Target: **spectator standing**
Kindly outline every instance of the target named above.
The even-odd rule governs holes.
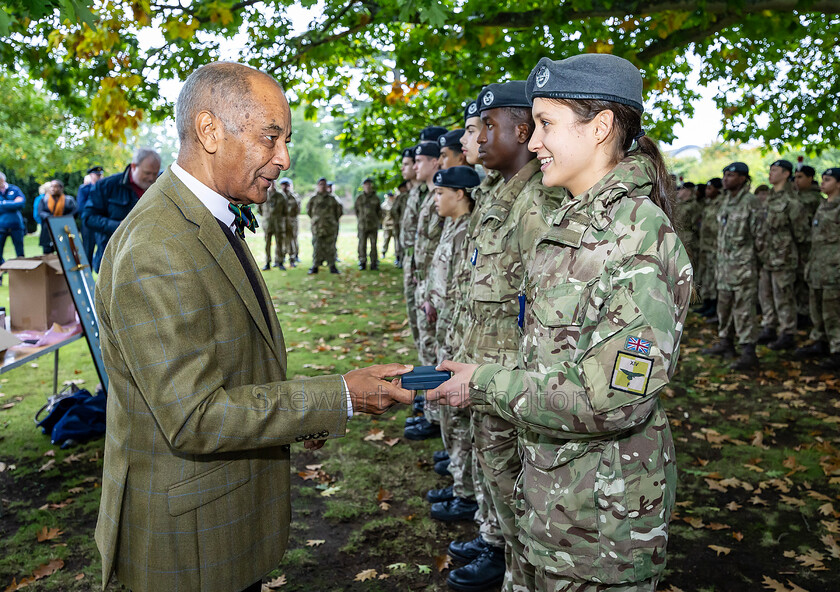
[[[123,172],[107,177],[96,183],[87,199],[82,216],[83,224],[96,234],[96,250],[93,263],[94,270],[98,272],[106,245],[122,221],[134,207],[147,189],[154,183],[160,172],[161,159],[157,152],[148,148],[140,148],[135,151],[131,162]]]
[[[22,212],[26,199],[20,188],[14,185],[8,184],[4,173],[0,171],[0,264],[4,263],[3,253],[7,238],[11,237],[17,257],[24,257],[23,241],[25,230]]]
[[[64,183],[54,178],[49,184],[46,196],[40,202],[36,214],[41,227],[39,243],[41,246],[44,254],[50,254],[55,250],[48,227],[46,222],[48,218],[69,215],[75,215],[77,208],[77,203],[73,196],[66,195],[64,191]]]
[[[82,185],[78,189],[76,198],[77,212],[80,216],[84,209],[94,185],[104,177],[104,170],[102,166],[97,165],[88,169]],[[95,233],[86,227],[80,218],[79,225],[79,230],[82,237],[83,247],[89,263],[93,261],[94,250],[95,246]]]

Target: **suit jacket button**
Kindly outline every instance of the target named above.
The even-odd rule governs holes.
[[[302,441],[306,438],[304,436],[298,435],[300,436],[296,436],[295,440],[298,442]]]

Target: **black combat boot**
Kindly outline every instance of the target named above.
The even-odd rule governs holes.
[[[317,274],[319,270],[318,266],[314,265],[307,271],[308,276],[309,275]]]
[[[733,358],[735,355],[734,347],[730,338],[721,338],[716,344],[711,347],[702,350],[701,353],[705,355],[712,355],[721,357],[725,359]]]
[[[444,522],[467,521],[472,521],[478,506],[474,500],[460,497],[455,497],[454,499],[435,503],[432,504],[430,514],[432,518]]]
[[[799,348],[795,350],[794,355],[796,358],[803,359],[827,356],[829,353],[829,348],[826,341],[815,341],[810,344]]]
[[[451,462],[449,458],[439,461],[434,464],[434,471],[442,476],[447,476],[451,475],[449,468],[450,462]],[[433,423],[429,425],[434,425]]]
[[[451,500],[455,498],[453,486],[449,486],[441,489],[432,489],[427,492],[426,497],[427,501],[434,504],[435,503]]]
[[[475,592],[498,586],[504,580],[505,566],[504,547],[495,547],[487,546],[471,563],[450,572],[447,581],[449,587],[459,592]]]
[[[365,270],[367,266],[365,261],[360,261],[358,265],[358,269],[361,270]]]
[[[717,299],[707,299],[705,307],[700,315],[706,318],[716,317],[717,313]]]
[[[449,459],[450,457],[449,453],[445,450],[441,450],[433,452],[433,461],[436,463],[440,461]]]
[[[819,367],[823,370],[834,372],[840,371],[840,353],[832,353],[827,357],[819,363]]]
[[[758,336],[757,343],[763,345],[773,342],[777,341],[777,333],[774,327],[768,327],[763,327],[761,331]]]
[[[378,271],[379,267],[378,268],[378,263],[371,263],[370,270],[373,271]]]
[[[458,541],[454,541],[449,544],[448,553],[452,558],[463,563],[469,563],[476,559],[489,545],[479,536],[474,539],[466,542]]]
[[[264,271],[266,271],[270,270],[270,266],[267,262],[261,269]]]
[[[411,426],[407,426],[404,430],[404,438],[411,440],[423,440],[440,436],[440,426],[436,423],[430,423],[422,417],[422,421],[417,422]]]
[[[338,269],[335,264],[334,264],[329,267],[330,274],[340,274],[340,272]]]
[[[782,333],[777,339],[768,345],[768,348],[775,351],[788,350],[794,349],[796,346],[796,342],[794,334],[790,333]]]
[[[755,352],[756,346],[755,344],[745,344],[741,346],[741,352],[739,358],[730,365],[730,369],[740,371],[757,369],[759,366],[759,360]]]

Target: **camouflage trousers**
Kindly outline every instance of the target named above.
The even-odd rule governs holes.
[[[472,469],[472,440],[470,414],[469,408],[460,408],[444,405],[440,407],[440,418],[441,430],[444,446],[450,457],[449,470],[453,478],[453,490],[456,497],[475,499],[475,490]]]
[[[377,241],[378,233],[378,229],[368,230],[359,228],[357,232],[358,242],[358,246],[357,250],[359,263],[363,263],[367,261],[367,252],[368,243],[370,246],[370,261],[371,265],[378,265],[378,259]]]
[[[762,313],[762,327],[778,329],[779,333],[787,333],[792,334],[796,332],[797,308],[795,290],[795,270],[787,270],[771,271],[763,268],[760,272],[758,298]]]
[[[298,223],[296,218],[287,223],[285,231],[285,244],[286,246],[285,251],[290,255],[290,261],[293,257],[295,259],[299,256],[298,235]]]
[[[473,452],[480,468],[476,482],[476,491],[480,488],[484,507],[479,505],[480,533],[484,541],[497,547],[504,543],[506,571],[502,588],[503,592],[519,592],[527,589],[523,563],[524,545],[519,541],[515,515],[514,486],[522,466],[517,444],[517,428],[498,416],[472,410]]]
[[[436,341],[437,329],[436,325],[430,322],[423,311],[419,307],[429,299],[425,285],[422,281],[418,281],[418,285],[415,289],[415,302],[417,306],[417,317],[418,337],[415,342],[420,361],[425,365],[432,365],[436,364],[437,358],[437,339]]]
[[[758,325],[756,318],[757,288],[756,284],[748,284],[733,290],[718,290],[718,298],[717,309],[719,328],[718,334],[720,338],[730,338],[735,334],[738,345],[753,344],[757,341]]]
[[[415,283],[410,261],[404,261],[403,265],[404,293],[409,324],[415,344],[419,343],[418,322],[417,318],[418,314],[417,304],[415,298]],[[413,256],[413,247],[407,255],[410,260]]]
[[[602,584],[595,582],[573,580],[559,576],[550,572],[550,568],[536,567],[533,571],[533,585],[528,587],[529,592],[656,592],[657,579],[651,579],[639,582],[624,584]]]
[[[811,243],[809,241],[798,246],[799,250],[799,265],[796,270],[796,276],[795,291],[797,307],[797,313],[801,315],[808,315],[810,312],[810,290],[804,275],[805,266],[809,260]]]
[[[399,247],[398,230],[396,231],[392,228],[388,229],[383,229],[383,241],[382,256],[384,257],[387,252],[392,239],[393,239],[396,257],[399,258]]]
[[[832,354],[840,353],[840,286],[835,288],[815,289],[810,290],[810,314],[813,325],[810,336],[813,341],[827,341]]]
[[[324,262],[331,266],[335,264],[336,260],[336,238],[332,235],[312,235],[313,253],[313,266],[318,267]]]
[[[271,233],[266,231],[265,236],[266,265],[272,265],[271,254],[272,239],[274,239],[275,253],[274,264],[281,264],[284,262],[285,252],[285,234]]]
[[[703,250],[699,252],[698,263],[698,267],[695,271],[695,281],[700,297],[704,300],[713,300],[717,298],[716,279],[715,280],[716,266],[716,252]]]

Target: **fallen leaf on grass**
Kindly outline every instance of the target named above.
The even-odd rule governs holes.
[[[734,501],[730,501],[725,507],[729,510],[732,511],[736,511],[742,508],[742,505],[741,505]]]
[[[833,520],[834,521],[821,520],[820,523],[826,528],[829,533],[840,534],[840,522]]]
[[[264,585],[271,590],[277,589],[283,586],[287,583],[285,574],[265,583]]]
[[[39,472],[43,472],[48,470],[52,468],[55,464],[55,460],[51,459],[46,463],[39,468]]]
[[[807,503],[800,499],[784,495],[780,495],[780,499],[782,502],[792,506],[799,507],[803,507]]]
[[[400,440],[399,438],[391,438],[389,439],[385,439],[384,442],[386,444],[390,447],[392,447],[396,445]]]
[[[38,542],[41,542],[53,540],[59,537],[64,532],[54,527],[49,529],[45,526],[37,533],[36,537]]]
[[[792,587],[788,589],[785,585],[778,581],[765,575],[763,578],[763,586],[773,592],[807,592],[807,591],[794,584],[789,580],[787,580],[787,584]]]
[[[8,466],[6,463],[2,462],[0,462],[0,473],[4,472],[7,468]]]
[[[406,563],[399,562],[397,563],[393,563],[386,566],[387,568],[388,569],[393,571],[406,569],[407,565]]]
[[[684,521],[696,529],[704,528],[705,524],[701,518],[697,517],[685,517]]]
[[[83,573],[78,573],[74,578],[75,581],[80,581],[85,578],[85,574]]]
[[[832,503],[828,502],[818,507],[818,510],[822,515],[827,516],[840,517],[834,508]]]
[[[73,495],[85,492],[84,488],[80,487],[75,487],[68,490],[68,493],[72,495]]]
[[[821,537],[820,540],[826,547],[829,553],[832,557],[836,559],[840,559],[840,547],[837,540],[834,536],[830,534],[826,534]]]
[[[743,540],[744,536],[741,532],[737,531],[739,532],[734,532],[732,533],[732,537],[739,542]]]
[[[83,459],[84,458],[84,454],[72,454],[64,458],[63,462],[67,464],[72,464],[73,462],[77,462]]]
[[[306,541],[305,545],[309,547],[316,547],[324,544],[326,540],[317,540],[311,539]]]
[[[53,449],[51,449],[47,451],[41,456],[48,457],[54,457],[55,455],[55,450]]]
[[[51,575],[64,567],[64,561],[60,559],[52,559],[49,563],[41,565],[33,571],[33,577],[37,580]]]
[[[368,569],[361,572],[355,575],[354,581],[359,581],[361,582],[373,579],[377,576],[377,571],[374,569]]]
[[[323,467],[323,463],[319,464],[316,464],[306,465],[306,469],[314,471],[316,471],[322,468]]]
[[[379,508],[384,511],[388,511],[389,510],[391,506],[389,503],[385,502],[380,502],[379,504]]]
[[[321,492],[321,496],[328,497],[329,497],[335,494],[341,489],[341,485],[334,485],[336,486],[331,486],[325,489]]]
[[[384,431],[380,429],[372,428],[368,433],[363,439],[365,441],[380,441],[384,439]]]
[[[714,551],[715,551],[717,556],[723,555],[727,555],[731,552],[731,548],[715,545],[709,545],[708,547]]]
[[[799,555],[795,557],[795,560],[803,564],[804,566],[809,568],[813,571],[823,571],[828,570],[824,564],[824,555],[812,549],[811,549],[805,554]]]
[[[377,494],[377,501],[381,502],[385,501],[385,502],[393,500],[393,495],[391,492],[380,487],[380,488]]]
[[[732,527],[729,525],[715,522],[708,524],[708,528],[715,531],[720,530],[730,529]]]
[[[792,558],[796,557],[796,551],[792,550],[788,550],[783,552],[783,556],[787,558]]]
[[[743,464],[742,466],[748,469],[758,473],[763,473],[764,469],[755,465],[751,464]]]
[[[714,480],[712,479],[706,478],[704,479],[708,486],[710,490],[722,492],[726,492],[727,491],[726,487],[722,486],[719,481]]]
[[[809,497],[822,501],[831,501],[831,499],[833,499],[828,496],[816,491],[811,490],[807,492],[809,496]]]
[[[768,502],[757,495],[752,496],[749,500],[752,505],[760,505],[764,506],[768,505]]]
[[[418,573],[423,574],[430,574],[431,572],[431,568],[429,565],[425,565],[417,564],[418,572]]]
[[[447,554],[435,557],[435,564],[438,572],[442,572],[450,567],[451,561],[451,557]]]

